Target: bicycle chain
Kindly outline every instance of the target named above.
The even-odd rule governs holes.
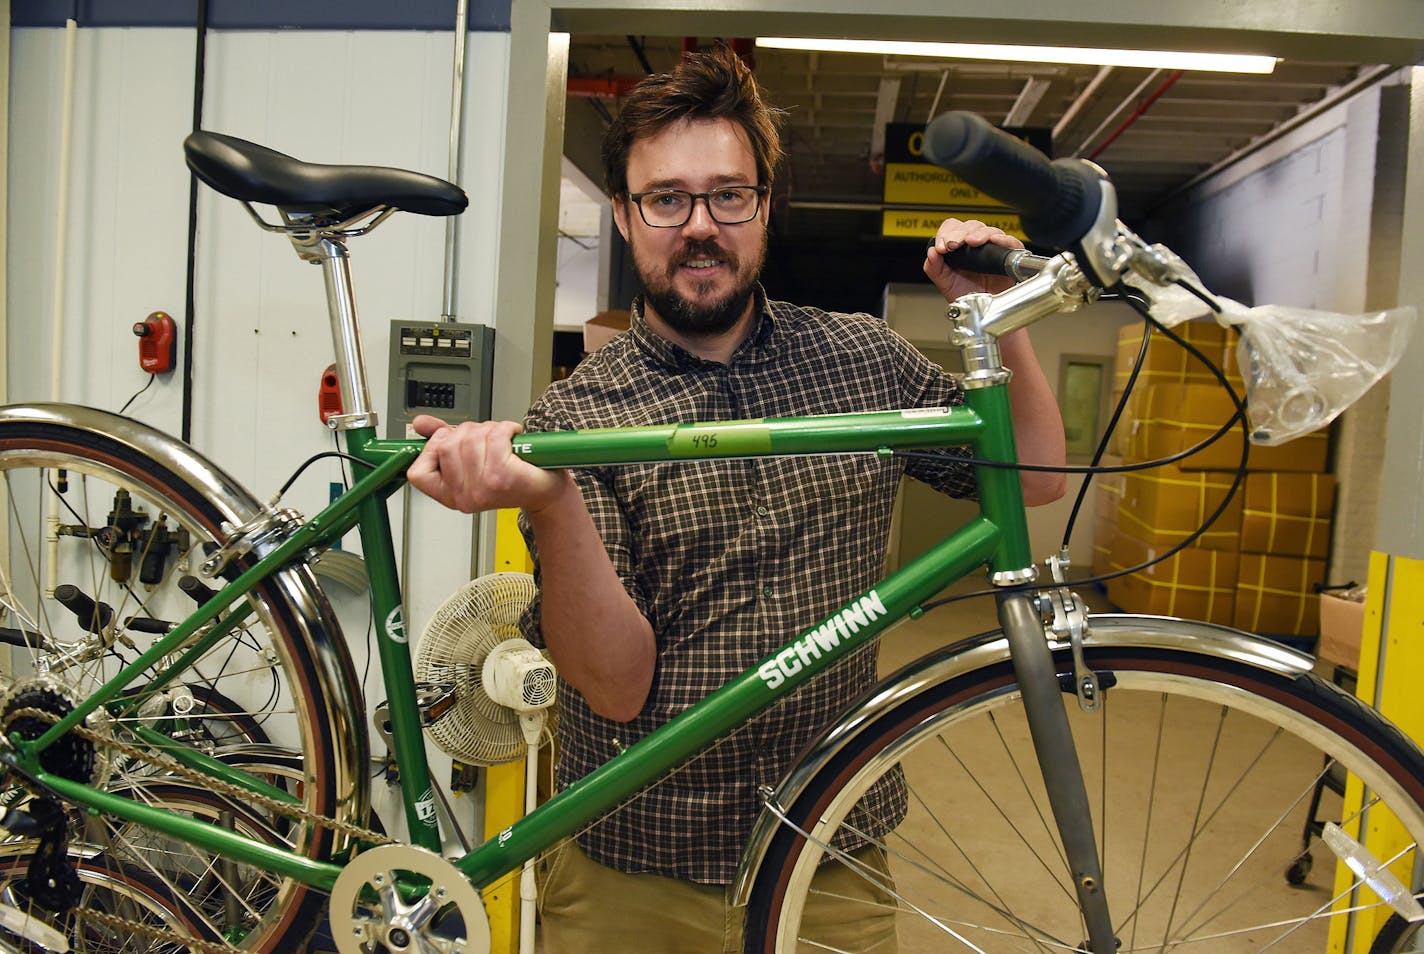
[[[90,908],[76,907],[71,913],[83,920],[121,931],[144,936],[158,941],[179,943],[192,951],[204,954],[240,954],[241,949],[230,943],[206,941],[177,930],[162,930],[147,924]]]
[[[293,803],[273,798],[216,778],[159,753],[137,747],[82,725],[76,725],[72,731],[91,742],[109,747],[141,762],[145,762],[241,802],[252,803],[277,813],[379,845],[393,842],[390,837],[348,822],[318,814]],[[60,718],[44,710],[25,708],[16,710],[12,717],[40,717],[54,724]]]
[[[210,776],[159,753],[139,748],[83,725],[76,725],[73,732],[93,743],[104,745],[140,762],[153,765],[173,774],[202,785],[215,792],[266,808],[276,813],[378,845],[393,843],[393,838],[352,823],[320,815],[292,803],[272,798]],[[165,931],[92,908],[76,907],[70,910],[74,915],[105,925],[135,932],[158,940],[175,941],[204,954],[233,954],[241,949],[229,943],[217,943],[194,938],[177,931]],[[11,714],[12,718],[37,717],[54,724],[60,718],[49,711],[23,707]]]

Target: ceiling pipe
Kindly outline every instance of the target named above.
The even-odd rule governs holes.
[[[1003,125],[1013,127],[1026,125],[1030,117],[1051,85],[1050,80],[1040,77],[1032,77],[1027,79],[1015,102],[1003,120]]]
[[[1179,69],[1175,71],[1146,98],[1122,124],[1116,129],[1085,158],[1093,160],[1106,149],[1125,131],[1130,127],[1183,75],[1184,71]]]
[[[1078,115],[1094,97],[1099,89],[1116,69],[1111,66],[1102,66],[1083,90],[1074,100],[1053,128],[1052,133],[1052,140],[1056,143]]]
[[[623,97],[645,76],[593,76],[569,77],[566,83],[566,91],[568,96],[576,98],[607,99],[615,99]]]
[[[1161,74],[1163,70],[1153,70],[1123,101],[1119,103],[1093,131],[1079,143],[1078,147],[1067,154],[1071,158],[1081,157],[1085,151],[1119,115],[1138,99],[1144,92]]]

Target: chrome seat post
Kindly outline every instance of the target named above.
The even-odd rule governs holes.
[[[315,243],[316,258],[323,270],[337,374],[344,413],[330,417],[327,425],[336,431],[377,426],[378,420],[371,401],[354,292],[352,284],[348,251],[341,240],[322,235]]]
[[[306,226],[300,216],[284,213],[285,226],[279,227],[263,226],[270,230],[286,232],[300,259],[322,266],[336,370],[343,412],[327,418],[327,427],[339,431],[378,426],[378,417],[372,405],[346,240],[351,235],[366,234],[393,210],[377,210],[377,218],[362,230],[349,230],[350,221],[334,227]]]

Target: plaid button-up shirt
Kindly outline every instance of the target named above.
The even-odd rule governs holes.
[[[667,463],[576,471],[576,478],[614,567],[657,637],[657,668],[644,709],[630,724],[617,723],[593,713],[577,690],[561,685],[558,784],[566,787],[734,677],[874,583],[882,569],[896,489],[902,470],[954,496],[973,494],[973,475],[960,457],[949,454],[945,462],[885,460],[869,455]],[[649,331],[636,304],[631,329],[585,359],[569,378],[552,384],[528,412],[526,429],[542,431],[856,412],[962,404],[960,385],[877,319],[767,301],[758,293],[759,324],[726,365],[705,361]],[[800,688],[792,697],[577,837],[592,859],[618,870],[661,874],[703,883],[726,884],[733,879],[744,842],[759,809],[757,786],[777,784],[808,740],[875,681],[875,652],[860,652]],[[903,818],[906,791],[895,775],[869,793],[858,808],[858,828],[882,835]],[[527,636],[542,646],[537,599],[523,620]],[[586,638],[597,641],[599,621],[590,619]]]

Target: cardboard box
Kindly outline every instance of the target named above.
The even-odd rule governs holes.
[[[1121,609],[1128,612],[1175,616],[1229,625],[1233,616],[1236,579],[1240,558],[1233,552],[1188,547],[1143,571],[1108,581],[1108,594],[1111,601]],[[1112,551],[1111,564],[1113,569],[1125,569],[1155,558],[1164,550],[1120,532]]]
[[[1094,492],[1094,510],[1092,568],[1095,573],[1106,572],[1110,566],[1111,550],[1119,531],[1119,508],[1123,497],[1124,475],[1119,473],[1098,474],[1093,478]]]
[[[1358,670],[1360,652],[1364,627],[1365,601],[1346,598],[1323,592],[1320,596],[1320,636],[1317,654],[1322,661],[1354,671]]]
[[[1139,417],[1140,409],[1146,398],[1147,388],[1142,386],[1136,386],[1128,396],[1124,409],[1110,437],[1108,451],[1111,455],[1123,457],[1127,452],[1134,421]],[[1123,391],[1115,387],[1112,393],[1109,408],[1109,417],[1123,397]]]
[[[1151,387],[1132,426],[1127,443],[1127,458],[1137,461],[1156,460],[1188,450],[1215,433],[1235,412],[1228,394],[1218,385],[1188,384],[1158,384]],[[1323,429],[1279,446],[1252,445],[1248,465],[1250,471],[1319,472],[1326,470],[1329,432]],[[1176,463],[1183,470],[1236,470],[1240,463],[1242,440],[1240,427],[1234,428],[1203,450]]]
[[[1202,526],[1208,517],[1220,507],[1231,491],[1234,475],[1199,471],[1188,472],[1171,464],[1150,470],[1126,474],[1119,523],[1123,531],[1155,547],[1166,548],[1179,543]],[[1243,508],[1242,496],[1238,494],[1226,503],[1226,508],[1211,526],[1192,545],[1208,549],[1234,551],[1238,550]]]
[[[1317,636],[1319,632],[1319,618],[1316,588],[1324,582],[1325,560],[1244,552],[1240,557],[1240,571],[1236,589],[1236,603],[1233,624],[1237,628],[1265,635]]]
[[[599,349],[618,334],[629,329],[631,322],[631,313],[624,310],[603,311],[586,321],[583,328],[584,352],[590,353]]]
[[[1241,551],[1318,558],[1325,558],[1329,548],[1335,488],[1334,478],[1330,474],[1268,472],[1248,474],[1245,482],[1240,543]]]
[[[1155,330],[1150,340],[1134,388],[1140,388],[1159,383],[1208,383],[1216,381],[1214,372],[1178,344]],[[1218,368],[1225,361],[1228,344],[1228,330],[1211,319],[1197,319],[1177,325],[1172,330],[1203,353]],[[1115,366],[1114,387],[1120,390],[1125,386],[1141,349],[1145,327],[1143,323],[1138,322],[1119,328]]]

